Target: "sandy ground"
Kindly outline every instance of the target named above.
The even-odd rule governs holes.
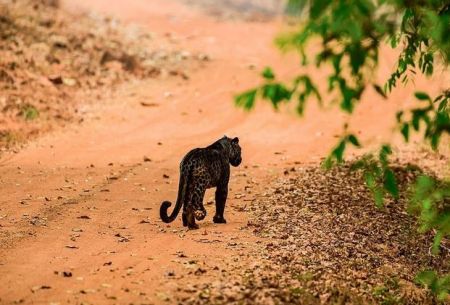
[[[247,216],[241,209],[251,197],[248,193],[243,197],[245,187],[251,184],[253,193],[263,192],[265,185],[287,165],[295,163],[317,163],[327,154],[341,132],[345,116],[332,110],[319,111],[311,102],[304,119],[300,119],[287,108],[275,113],[267,104],[259,104],[255,111],[246,113],[234,107],[232,100],[234,94],[259,83],[259,72],[266,64],[274,66],[283,79],[297,72],[296,57],[279,55],[272,42],[274,35],[282,29],[280,21],[260,22],[216,19],[176,1],[113,0],[64,2],[65,9],[72,11],[87,10],[115,16],[127,23],[140,24],[159,36],[171,35],[175,42],[186,49],[207,54],[212,59],[201,69],[191,72],[188,80],[175,79],[139,81],[111,89],[101,106],[87,106],[93,118],[78,126],[69,127],[36,140],[18,153],[4,156],[0,163],[0,304],[151,304],[170,303],[182,287],[190,287],[198,276],[214,278],[216,272],[226,272],[226,261],[237,259],[244,265],[252,261],[246,255],[258,241],[246,228]],[[162,200],[175,200],[178,180],[178,163],[190,148],[207,145],[225,134],[240,137],[243,150],[243,164],[233,171],[226,211],[227,225],[212,224],[214,205],[207,205],[208,215],[198,231],[185,231],[179,219],[167,226],[159,220],[159,206]],[[351,122],[351,129],[357,133],[364,131],[364,143],[370,146],[391,139],[396,108],[410,103],[412,86],[395,90],[389,100],[382,100],[373,92],[367,93]],[[416,79],[416,88],[436,92],[448,82],[448,75],[438,74],[434,80]],[[383,78],[393,67],[395,54],[386,51],[379,75]],[[141,102],[157,103],[156,107],[142,107]],[[207,192],[205,202],[213,199],[213,192]],[[242,243],[241,248],[234,247],[236,239]],[[152,160],[144,163],[144,155]]]

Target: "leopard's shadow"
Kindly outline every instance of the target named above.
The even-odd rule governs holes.
[[[211,220],[207,220],[204,222],[198,223],[199,225],[199,229],[192,231],[201,231],[204,229],[215,229],[219,230],[222,227],[228,225],[226,224],[222,224],[214,223],[211,218]]]

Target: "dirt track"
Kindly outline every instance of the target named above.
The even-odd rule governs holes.
[[[124,85],[107,94],[110,98],[99,106],[92,105],[88,109],[94,118],[79,126],[74,126],[41,138],[17,154],[7,155],[0,161],[0,277],[0,304],[51,304],[110,304],[153,304],[164,303],[178,293],[177,287],[188,287],[195,282],[190,277],[214,280],[216,272],[228,272],[226,262],[237,257],[245,265],[252,260],[246,256],[257,244],[257,240],[246,228],[247,219],[243,207],[254,195],[264,191],[264,185],[287,165],[295,162],[316,163],[330,150],[340,132],[344,116],[309,108],[303,121],[286,110],[276,115],[268,105],[260,104],[254,112],[244,113],[232,104],[232,95],[259,82],[258,72],[267,64],[275,66],[283,78],[296,72],[296,66],[283,64],[283,58],[272,45],[272,39],[281,27],[279,21],[253,22],[217,20],[177,2],[160,0],[149,3],[143,0],[115,1],[99,0],[93,1],[83,0],[65,7],[72,11],[87,9],[116,16],[126,22],[139,23],[158,35],[171,34],[176,43],[193,52],[204,52],[212,58],[202,69],[190,72],[188,80],[170,79],[143,81]],[[160,202],[165,199],[174,200],[176,196],[179,160],[190,148],[209,144],[224,134],[240,137],[243,148],[243,163],[239,169],[234,169],[226,212],[228,225],[212,224],[213,205],[207,205],[208,215],[198,231],[185,231],[179,219],[168,226],[160,222],[158,214]],[[407,103],[413,88],[398,89],[388,101],[383,101],[374,93],[367,94],[351,125],[352,130],[366,132],[365,144],[374,144],[390,137],[397,100]],[[386,53],[386,60],[380,68],[380,75],[385,75],[392,69],[394,55]],[[446,82],[446,77],[438,74],[431,90],[439,90]],[[415,85],[419,89],[430,83],[418,78]],[[141,107],[141,102],[158,103],[156,107]],[[205,200],[210,202],[213,192],[208,192]],[[152,161],[144,163],[143,156],[148,156]],[[71,277],[65,277],[62,272],[70,272]]]

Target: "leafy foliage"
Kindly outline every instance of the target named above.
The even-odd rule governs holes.
[[[389,278],[385,281],[385,285],[376,286],[373,290],[373,294],[377,299],[381,305],[401,304],[405,303],[404,302],[401,297],[394,293],[398,290],[399,286],[398,278]]]
[[[254,90],[249,90],[241,94],[235,98],[235,102],[237,106],[243,107],[243,108],[248,110],[252,108],[254,104],[257,92],[257,90],[253,89]]]
[[[383,206],[385,195],[388,194],[396,199],[399,197],[399,191],[396,178],[394,172],[389,166],[388,156],[393,153],[389,145],[383,145],[379,152],[378,159],[375,159],[373,155],[370,154],[363,157],[352,165],[352,170],[362,170],[366,185],[373,194],[376,206],[380,208]]]
[[[303,66],[314,64],[318,69],[328,65],[327,85],[327,96],[337,96],[341,111],[352,113],[366,90],[374,90],[381,98],[385,98],[399,83],[406,84],[417,74],[432,75],[438,62],[447,68],[450,57],[450,3],[444,0],[405,1],[399,0],[362,0],[344,1],[306,0],[288,0],[287,11],[299,20],[297,30],[280,35],[275,41],[282,50],[294,50],[298,52]],[[410,110],[404,110],[397,113],[398,129],[407,143],[413,131],[423,134],[424,139],[434,150],[438,149],[442,135],[450,133],[450,111],[449,107],[450,89],[448,89],[432,99],[426,92],[417,91],[414,96],[418,101],[418,106]],[[448,206],[449,188],[448,183],[440,184],[430,177],[423,176],[419,178],[413,187],[410,211],[419,214],[421,232],[435,229],[436,233],[433,247],[436,252],[442,239],[449,235],[450,215]],[[236,104],[250,110],[258,97],[269,100],[276,110],[282,102],[295,101],[298,114],[303,114],[307,100],[313,96],[322,104],[322,94],[309,76],[301,73],[288,84],[277,81],[275,74],[270,68],[265,68],[262,74],[266,83],[236,97]],[[395,175],[389,165],[388,156],[392,153],[389,145],[382,145],[377,159],[373,156],[365,156],[353,166],[363,171],[367,186],[373,194],[377,206],[382,207],[385,195],[398,198],[399,192]],[[380,58],[379,49],[384,42],[389,43],[391,47],[401,49],[395,68],[384,84],[377,83],[374,74]],[[344,135],[339,141],[325,161],[323,166],[328,167],[342,162],[345,150],[349,143],[359,148],[360,144],[355,135]],[[313,55],[305,50],[312,44],[320,43],[320,50]],[[442,290],[431,288],[440,295]]]
[[[305,51],[311,41],[317,42],[316,37],[321,43],[321,49],[312,60],[317,67],[329,65],[332,72],[327,76],[329,94],[336,93],[340,98],[340,106],[343,111],[351,113],[365,91],[371,88],[383,98],[396,87],[398,80],[405,83],[418,72],[430,76],[434,70],[434,65],[437,60],[447,65],[450,57],[450,4],[443,0],[412,1],[388,0],[370,1],[372,0],[335,1],[311,0],[307,1],[290,0],[287,7],[288,11],[296,15],[307,15],[306,22],[301,23],[298,31],[281,35],[276,40],[279,47],[287,50],[294,49],[300,53],[302,65],[309,65],[312,56],[307,56]],[[263,75],[267,83],[255,89],[258,94],[237,95],[235,103],[250,110],[254,105],[255,99],[259,96],[270,101],[276,109],[282,101],[297,100],[297,110],[299,114],[303,113],[307,99],[312,96],[322,101],[321,95],[314,83],[308,75],[298,75],[289,86],[275,81],[275,73],[269,68],[265,68]],[[449,132],[450,121],[448,105],[449,91],[445,91],[433,101],[426,93],[417,92],[415,97],[428,103],[426,106],[412,110],[411,122],[401,121],[401,131],[407,141],[411,130],[419,131],[420,121],[425,125],[424,138],[429,140],[433,148],[437,149],[442,132]],[[403,47],[397,62],[397,66],[384,85],[377,84],[372,74],[379,62],[379,48],[383,41],[390,42],[392,47]],[[403,113],[399,113],[398,118],[402,119]],[[244,97],[246,102],[241,102]]]
[[[319,92],[311,80],[307,75],[301,75],[294,79],[292,85],[288,86],[280,82],[276,81],[276,77],[271,68],[267,67],[262,72],[263,78],[268,82],[260,87],[244,92],[234,98],[237,106],[240,106],[249,111],[254,106],[256,98],[259,96],[270,101],[275,109],[278,109],[279,104],[282,102],[287,102],[294,98],[298,99],[297,110],[298,114],[303,114],[305,103],[308,97],[315,96],[320,101],[322,100]]]
[[[420,227],[420,231],[425,232],[434,229],[436,233],[433,245],[433,249],[434,253],[439,252],[439,246],[443,238],[450,235],[450,181],[438,181],[428,176],[420,176],[412,188],[412,195],[409,208],[411,211],[419,215]]]
[[[344,158],[343,159],[345,149],[347,144],[347,143],[351,144],[356,147],[360,147],[361,146],[358,140],[355,135],[351,134],[344,136],[332,151],[330,155],[326,158],[323,164],[323,166],[327,169],[331,168],[334,164],[339,164],[343,162]]]
[[[436,272],[432,271],[423,271],[416,276],[416,281],[421,284],[429,288],[433,293],[437,295],[439,300],[445,300],[450,293],[450,275],[440,277]]]
[[[425,126],[424,139],[429,141],[432,148],[436,150],[438,147],[441,136],[445,133],[450,133],[450,121],[448,103],[450,96],[450,90],[447,91],[436,97],[433,101],[429,96],[429,95],[423,92],[416,92],[415,96],[418,100],[423,101],[424,105],[409,111],[409,120],[404,120],[404,111],[397,112],[397,120],[400,126],[400,130],[404,138],[408,143],[409,139],[409,132],[412,128],[417,133],[420,129],[421,122]]]

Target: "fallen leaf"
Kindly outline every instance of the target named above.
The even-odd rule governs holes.
[[[203,274],[207,272],[206,270],[199,267],[194,273],[194,274],[198,276]]]
[[[145,162],[151,162],[152,161],[149,157],[145,156],[143,158],[144,163]]]
[[[150,103],[148,102],[140,102],[140,105],[144,107],[154,107],[159,106],[159,104],[151,102]]]

